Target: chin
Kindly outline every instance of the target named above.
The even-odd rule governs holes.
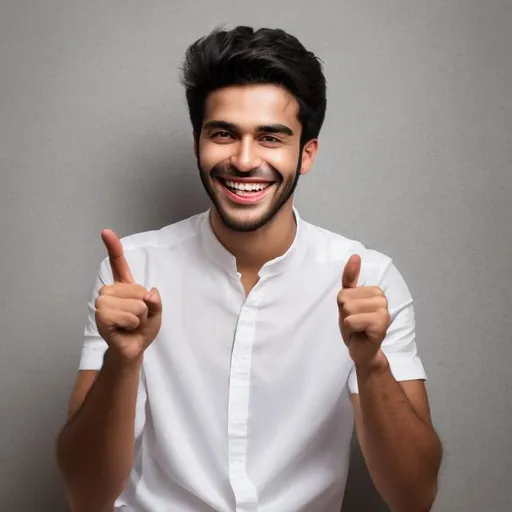
[[[256,231],[271,221],[275,213],[273,213],[271,208],[267,208],[262,212],[236,211],[236,209],[217,207],[217,211],[225,226],[229,229],[236,232],[243,232],[247,233]]]

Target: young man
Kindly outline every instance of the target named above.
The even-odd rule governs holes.
[[[280,30],[239,28],[215,32],[193,44],[186,52],[184,82],[194,134],[194,148],[201,181],[213,204],[209,211],[161,229],[118,239],[110,229],[101,233],[109,255],[101,264],[90,307],[79,374],[70,402],[69,420],[58,438],[58,461],[74,512],[146,512],[189,511],[340,512],[349,462],[349,446],[354,422],[361,447],[375,486],[394,512],[422,512],[430,509],[436,493],[441,446],[431,423],[423,367],[417,355],[413,306],[408,288],[389,257],[303,221],[291,202],[298,181],[313,165],[326,106],[325,81],[319,61],[292,36]]]

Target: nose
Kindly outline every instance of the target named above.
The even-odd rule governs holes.
[[[257,168],[261,165],[261,158],[257,155],[257,150],[252,140],[248,138],[244,138],[239,141],[236,152],[230,158],[230,164],[235,168],[241,172],[249,172]]]

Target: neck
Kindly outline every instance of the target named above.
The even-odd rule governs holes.
[[[226,227],[216,209],[212,207],[211,214],[211,223],[213,231],[220,242],[236,259],[238,271],[242,273],[257,273],[265,263],[283,255],[290,247],[294,241],[297,227],[290,200],[279,211],[272,220],[258,230],[251,232],[239,232],[233,231]]]

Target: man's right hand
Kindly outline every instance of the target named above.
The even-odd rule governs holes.
[[[114,232],[110,230],[104,230],[101,235],[107,250],[113,274],[114,283],[100,288],[96,303],[96,322],[99,333],[109,346],[111,351],[124,363],[140,362],[144,351],[156,337],[161,327],[162,315],[162,307],[160,295],[157,289],[153,288],[149,291],[142,286],[135,283],[128,264],[124,256],[122,244]]]

